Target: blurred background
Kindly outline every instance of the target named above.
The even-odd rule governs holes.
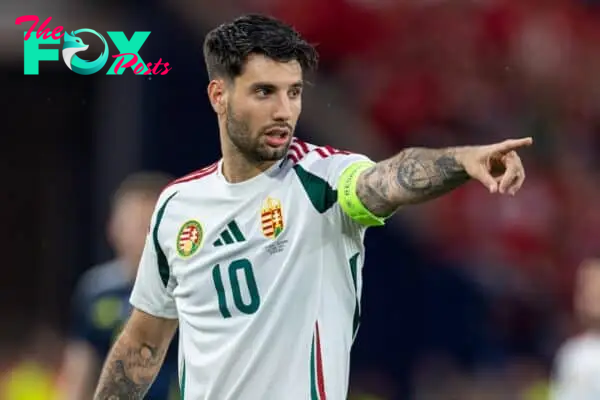
[[[24,381],[29,394],[2,394],[7,399],[46,399],[37,386],[65,388],[73,377],[64,368],[74,326],[79,324],[74,296],[89,268],[119,257],[107,236],[113,193],[126,177],[137,171],[159,171],[178,177],[211,163],[220,157],[216,120],[206,98],[207,77],[200,48],[206,31],[243,12],[265,12],[288,21],[318,47],[322,58],[320,73],[307,93],[297,135],[304,140],[363,153],[377,160],[393,155],[406,146],[441,146],[488,143],[510,137],[534,136],[535,146],[522,154],[529,177],[517,198],[492,197],[481,185],[469,184],[437,201],[402,211],[383,228],[368,231],[361,328],[354,346],[350,396],[355,399],[545,400],[554,357],[563,342],[581,330],[572,302],[577,267],[583,259],[600,254],[600,164],[600,0],[231,0],[109,1],[85,0],[3,0],[0,4],[0,74],[4,130],[0,140],[3,188],[2,225],[2,274],[0,296],[0,365],[6,387]],[[47,27],[63,26],[70,31],[88,27],[97,31],[152,32],[139,53],[145,62],[168,61],[173,69],[165,76],[107,76],[108,65],[96,75],[84,76],[71,72],[62,61],[40,63],[40,75],[23,75],[23,34],[31,24],[15,25],[16,17],[30,14],[53,18]],[[100,40],[81,34],[91,48],[79,56],[95,60]]]

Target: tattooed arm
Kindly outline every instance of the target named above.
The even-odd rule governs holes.
[[[177,327],[177,321],[155,317],[135,309],[131,317],[119,338],[114,345],[106,361],[95,393],[94,400],[141,400],[150,387],[159,371],[170,343]]]
[[[377,216],[388,216],[401,206],[423,202],[440,196],[467,182],[470,178],[461,161],[461,157],[467,148],[458,147],[442,149],[409,148],[391,158],[378,163],[361,174],[358,179],[356,187],[356,194],[367,209]]]

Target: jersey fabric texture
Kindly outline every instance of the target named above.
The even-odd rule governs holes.
[[[131,300],[134,307],[155,316],[178,319],[180,328],[179,365],[181,391],[184,399],[222,400],[305,400],[346,399],[351,346],[358,328],[365,226],[348,217],[338,202],[338,183],[345,170],[356,163],[372,162],[365,156],[338,151],[327,146],[319,147],[294,139],[286,158],[258,176],[240,183],[231,184],[222,176],[222,161],[174,182],[161,195],[154,215]]]
[[[553,380],[552,396],[551,400],[585,400],[600,399],[600,333],[587,333],[568,340],[559,350],[555,362],[555,368]]]
[[[106,359],[111,347],[131,313],[131,307],[129,301],[132,289],[132,285],[123,274],[123,269],[118,261],[113,261],[92,268],[83,275],[76,289],[74,301],[74,315],[72,323],[72,333],[73,339],[87,343],[95,352],[100,363]],[[169,350],[161,370],[145,399],[152,400],[176,399],[178,390],[177,361],[178,356],[176,343],[174,343]]]

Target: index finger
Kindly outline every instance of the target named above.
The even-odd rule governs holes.
[[[497,144],[491,145],[491,148],[493,152],[507,153],[514,150],[532,145],[534,140],[530,137],[525,138],[517,139],[509,139]]]

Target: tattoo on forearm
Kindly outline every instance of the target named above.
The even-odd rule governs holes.
[[[402,205],[418,203],[438,197],[456,188],[469,180],[469,176],[457,160],[456,155],[457,148],[438,149],[410,148],[389,159],[377,164],[361,176],[357,185],[357,194],[365,206],[376,215],[388,215]]]
[[[95,395],[94,400],[135,400],[142,399],[152,383],[161,366],[165,353],[166,352],[146,344],[135,344],[129,343],[125,340],[117,342],[111,352],[105,364]]]

